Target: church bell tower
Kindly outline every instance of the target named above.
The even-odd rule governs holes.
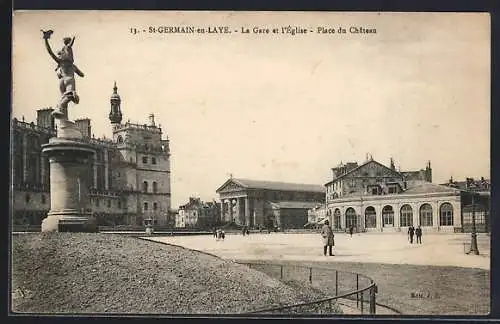
[[[121,106],[121,99],[117,91],[117,86],[115,80],[113,89],[113,93],[110,98],[111,110],[109,114],[109,119],[110,119],[113,131],[114,131],[119,127],[122,120],[122,114],[120,106]]]

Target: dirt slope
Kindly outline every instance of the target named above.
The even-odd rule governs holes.
[[[13,236],[12,259],[12,310],[16,312],[55,313],[207,313],[237,313],[279,305],[290,304],[320,298],[309,290],[300,291],[277,281],[260,272],[249,269],[245,266],[182,248],[145,241],[130,237],[109,234],[73,233],[39,233]]]

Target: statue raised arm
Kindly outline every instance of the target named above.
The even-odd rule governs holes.
[[[43,34],[43,38],[45,42],[45,46],[52,59],[58,64],[56,70],[59,80],[59,85],[62,98],[53,113],[56,118],[67,118],[67,107],[69,102],[79,103],[79,98],[76,92],[75,78],[74,73],[81,77],[85,77],[83,73],[74,63],[74,60],[72,47],[76,37],[71,38],[67,37],[63,38],[64,46],[56,55],[52,50],[48,41],[53,33],[52,30],[45,31],[41,30]]]
[[[58,64],[60,63],[60,59],[56,56],[52,50],[48,41],[50,38],[53,32],[52,30],[45,31],[41,30],[43,34],[43,37],[45,41],[45,46],[49,54]]]

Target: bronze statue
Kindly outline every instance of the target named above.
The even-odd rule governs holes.
[[[62,98],[53,113],[54,117],[59,118],[67,119],[67,109],[69,102],[79,103],[79,98],[76,92],[75,79],[74,73],[81,77],[85,77],[83,73],[74,63],[74,60],[72,47],[74,43],[75,38],[66,37],[63,39],[64,45],[62,49],[55,55],[50,46],[48,40],[54,32],[51,30],[45,31],[41,30],[43,34],[43,38],[45,41],[46,48],[49,54],[54,60],[58,64],[55,70],[60,81],[59,86]]]

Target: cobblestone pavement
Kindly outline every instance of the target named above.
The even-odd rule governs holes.
[[[294,260],[334,262],[368,262],[377,263],[454,266],[486,269],[490,269],[490,237],[485,234],[478,234],[478,244],[480,255],[466,254],[470,245],[470,234],[440,233],[425,234],[422,239],[423,244],[410,244],[407,237],[404,233],[368,233],[354,234],[351,238],[348,234],[340,233],[335,234],[334,257],[324,257],[320,234],[294,234],[278,233],[264,234],[256,233],[245,236],[238,234],[228,234],[224,240],[217,241],[211,235],[189,236],[165,236],[149,237],[151,240],[174,244],[211,253],[227,259],[270,260]]]

